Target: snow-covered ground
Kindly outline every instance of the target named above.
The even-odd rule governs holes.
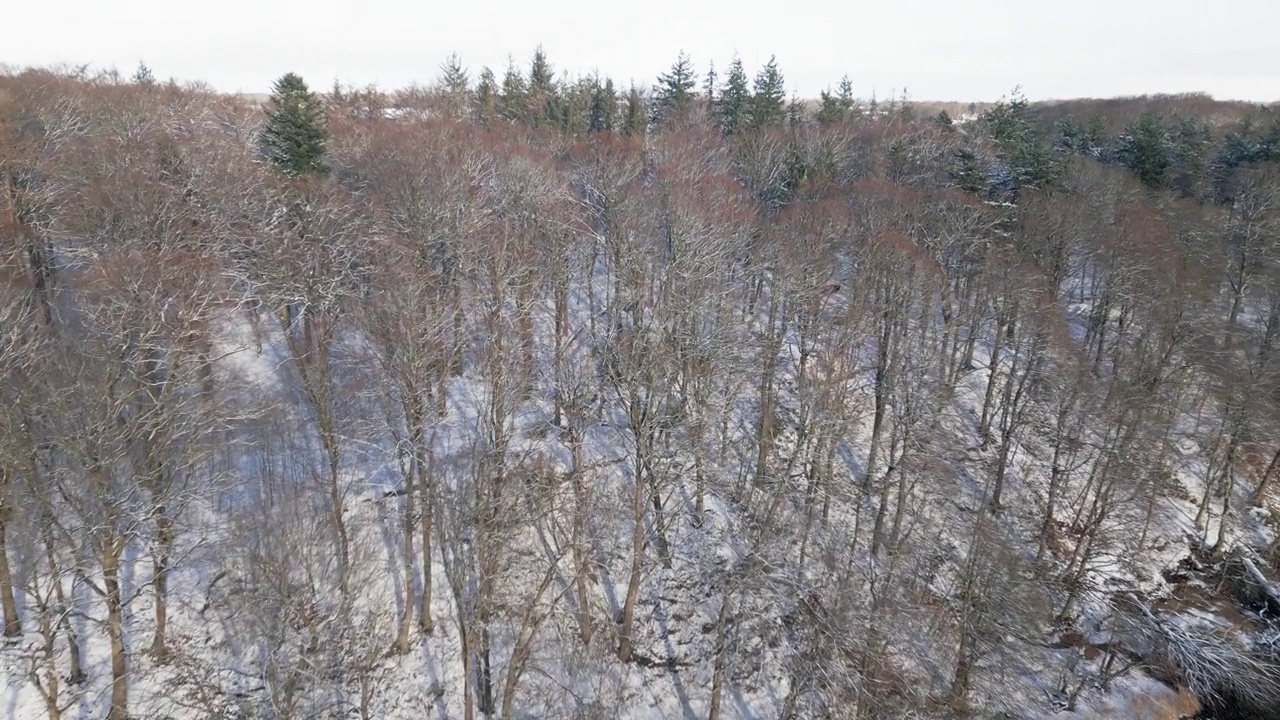
[[[722,718],[782,717],[796,686],[849,661],[841,654],[857,643],[845,637],[805,637],[793,620],[808,611],[836,628],[872,628],[894,652],[890,669],[904,694],[940,695],[953,679],[956,596],[985,493],[993,452],[973,441],[988,377],[990,347],[981,346],[948,404],[929,422],[920,460],[899,471],[913,474],[904,500],[914,508],[902,542],[913,563],[867,556],[866,543],[880,500],[856,491],[872,433],[868,381],[859,381],[852,401],[863,408],[840,442],[825,526],[802,551],[798,533],[773,537],[774,523],[799,524],[800,475],[752,490],[763,498],[748,508],[738,489],[747,486],[748,449],[755,422],[749,383],[727,406],[728,455],[703,458],[708,490],[703,516],[694,517],[694,456],[678,447],[660,459],[662,514],[647,513],[649,543],[636,610],[636,662],[617,661],[610,619],[622,612],[629,572],[634,448],[624,412],[607,410],[581,437],[590,497],[575,497],[564,480],[573,456],[545,398],[535,393],[511,414],[509,454],[525,472],[518,503],[523,520],[504,538],[491,650],[499,698],[524,627],[534,627],[513,717],[706,718],[718,672],[723,674]],[[169,604],[169,639],[175,655],[162,665],[148,654],[154,611],[148,586],[151,558],[144,538],[130,546],[124,570],[131,713],[137,718],[204,718],[239,712],[265,717],[459,718],[464,716],[463,656],[458,607],[438,541],[432,561],[434,633],[413,636],[409,653],[389,653],[408,589],[421,587],[422,577],[403,575],[397,458],[369,427],[352,421],[342,471],[356,599],[336,627],[321,627],[311,667],[290,679],[306,637],[274,607],[258,606],[271,577],[247,581],[252,565],[324,586],[334,561],[311,500],[264,495],[270,485],[309,487],[308,471],[284,472],[269,482],[251,455],[225,471],[223,491],[203,493],[184,510]],[[1138,497],[1105,520],[1116,528],[1089,561],[1088,585],[1074,616],[1089,642],[1056,648],[1047,617],[1035,636],[1013,626],[978,666],[971,704],[985,717],[1158,718],[1187,703],[1177,692],[1137,671],[1081,692],[1075,712],[1060,711],[1055,699],[1104,661],[1088,644],[1102,644],[1110,590],[1129,589],[1158,601],[1175,591],[1163,575],[1189,556],[1193,544],[1215,538],[1220,517],[1212,513],[1196,523],[1206,470],[1203,421],[1189,414],[1179,423],[1170,460],[1172,491],[1157,498],[1142,546],[1130,531],[1145,506]],[[293,383],[280,339],[267,330],[260,350],[248,324],[235,316],[224,328],[218,363],[219,388],[250,402],[288,408]],[[1028,568],[1053,450],[1040,433],[1023,433],[1014,445],[1004,512],[989,519],[1008,552]],[[489,390],[474,372],[451,380],[447,413],[434,425],[434,473],[456,490],[467,486]],[[111,675],[104,609],[80,586],[72,624],[83,644],[86,681],[63,689],[66,717],[103,717],[108,706]],[[31,672],[42,670],[41,637],[29,621],[26,634],[0,648],[0,713],[15,720],[47,716]],[[570,540],[573,513],[584,512],[592,572],[586,586],[595,635],[583,644]],[[1270,542],[1275,531],[1266,512],[1233,513],[1225,544]],[[797,339],[783,343],[779,417],[801,414],[796,378]],[[776,462],[784,465],[797,440],[793,427],[780,430]],[[305,413],[290,410],[281,416],[307,434]],[[897,596],[874,596],[887,575]],[[314,444],[292,449],[316,465]],[[1059,600],[1036,589],[1028,603]],[[1211,606],[1181,612],[1216,617]],[[1071,555],[1067,544],[1056,561],[1060,570]],[[1087,311],[1070,314],[1076,332]],[[323,615],[325,598],[307,598]],[[727,602],[730,632],[719,624]],[[53,660],[66,668],[64,645]]]

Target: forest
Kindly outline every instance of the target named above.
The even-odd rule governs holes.
[[[6,718],[456,718],[547,719],[1280,718],[1280,108],[1187,95],[1030,103],[1016,88],[1002,102],[941,110],[903,97],[858,99],[848,76],[813,99],[790,96],[775,58],[750,75],[740,60],[702,72],[685,53],[645,87],[558,72],[541,49],[526,64],[472,73],[453,55],[429,86],[314,89],[290,72],[265,101],[154,77],[74,68],[0,68],[0,713]]]

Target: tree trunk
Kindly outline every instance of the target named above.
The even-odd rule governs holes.
[[[994,391],[999,377],[999,369],[1001,358],[1001,326],[997,326],[995,338],[992,345],[989,367],[989,375],[985,390],[978,431],[979,442],[982,447],[986,447],[990,440],[990,428],[993,412]]]
[[[553,370],[555,381],[555,388],[553,400],[553,424],[557,427],[561,427],[563,423],[564,371],[564,358],[566,342],[565,336],[568,328],[568,307],[567,288],[564,283],[557,283],[554,292],[554,341]]]
[[[470,641],[472,632],[470,623],[463,620],[460,635],[461,649],[462,653],[464,682],[463,693],[464,720],[474,720],[474,680],[475,666],[472,643]],[[466,609],[458,608],[458,614],[463,614]]]
[[[337,553],[339,580],[339,591],[344,603],[350,598],[350,578],[349,537],[344,515],[345,500],[340,477],[340,453],[336,434],[331,427],[326,431],[322,431],[329,456],[329,487],[331,514],[337,539]]]
[[[877,349],[877,364],[875,370],[874,395],[874,409],[871,440],[869,444],[868,457],[862,484],[864,492],[869,492],[876,468],[879,450],[882,441],[888,398],[888,384],[890,380],[889,356],[890,352],[889,347],[891,332],[888,320],[884,318],[884,323]]]
[[[572,457],[571,482],[575,500],[572,548],[575,571],[574,580],[576,599],[580,615],[580,637],[585,647],[589,647],[594,633],[587,582],[590,571],[586,548],[588,525],[588,513],[586,493],[582,476],[582,456],[581,443],[571,420],[570,428],[566,435],[566,440],[569,445]]]
[[[645,507],[646,483],[643,477],[644,465],[641,458],[643,450],[638,447],[634,467],[632,558],[627,589],[619,624],[619,636],[618,657],[623,662],[630,662],[634,648],[632,638],[635,608],[637,603],[643,569],[643,562],[646,536],[645,515]]]
[[[953,707],[958,710],[963,710],[967,705],[973,666],[976,659],[974,649],[974,639],[970,630],[966,627],[961,629],[961,640],[957,656],[957,662],[950,689],[950,697]]]
[[[41,608],[38,624],[43,641],[42,646],[45,667],[42,680],[39,670],[33,662],[31,677],[42,695],[49,720],[61,720],[61,707],[59,703],[60,679],[56,664],[56,645],[57,627],[50,619],[48,606]],[[61,582],[56,576],[52,576],[52,582]],[[43,604],[47,604],[47,596]]]
[[[548,569],[524,613],[515,643],[512,649],[503,688],[501,715],[502,720],[511,720],[514,709],[514,698],[519,681],[525,670],[533,651],[536,636],[544,617],[538,612],[538,608],[547,589],[557,576],[555,561]]]
[[[170,557],[174,540],[173,522],[167,515],[163,506],[158,506],[156,522],[158,547],[154,567],[155,626],[151,652],[157,663],[163,664],[169,660],[169,650],[167,644],[167,606]]]
[[[103,545],[102,552],[103,579],[105,595],[104,599],[107,609],[107,631],[110,643],[112,679],[110,709],[106,720],[128,720],[128,682],[123,623],[123,608],[119,578],[119,562],[124,542],[114,538]]]
[[[1057,502],[1062,490],[1062,486],[1065,479],[1065,471],[1062,465],[1063,439],[1060,434],[1054,446],[1047,500],[1037,546],[1036,558],[1037,562],[1042,560],[1053,532],[1053,523],[1055,519]]]
[[[717,641],[716,652],[714,661],[710,703],[708,714],[708,720],[719,720],[720,715],[726,668],[728,618],[730,603],[727,590],[722,601],[717,623]]]
[[[491,656],[491,641],[486,621],[481,627],[479,633],[479,699],[478,706],[481,712],[486,715],[492,715],[494,708],[493,676]]]
[[[418,479],[417,487],[420,494],[420,530],[422,551],[422,592],[419,601],[418,627],[422,634],[431,634],[434,630],[434,621],[432,613],[433,577],[433,543],[435,503],[435,490],[430,471],[426,466],[426,457],[419,455],[417,462]]]
[[[1280,448],[1278,448],[1262,477],[1253,495],[1252,500],[1253,504],[1261,506],[1277,473],[1280,468]]]
[[[12,577],[7,554],[7,529],[6,522],[9,511],[0,499],[0,604],[3,610],[4,630],[3,637],[15,637],[21,635],[22,629],[14,593]]]
[[[409,440],[412,446],[408,454],[408,467],[403,469],[402,480],[405,485],[403,497],[402,520],[402,571],[404,590],[404,604],[393,648],[399,654],[408,653],[410,646],[410,635],[415,613],[414,571],[416,563],[414,540],[416,503],[417,447],[411,431]],[[398,453],[403,463],[405,454],[402,448]]]

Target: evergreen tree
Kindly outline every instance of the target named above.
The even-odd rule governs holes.
[[[709,109],[714,106],[717,87],[718,76],[715,67],[714,62],[711,62],[703,83],[703,93]]]
[[[659,122],[685,111],[691,106],[696,85],[696,77],[691,58],[682,51],[669,72],[659,75],[655,89],[654,106],[654,121]]]
[[[443,96],[452,114],[457,117],[464,117],[467,113],[467,108],[470,95],[470,79],[457,54],[450,55],[440,67],[442,73],[439,83],[439,90]]]
[[[735,56],[731,62],[724,87],[718,101],[718,113],[722,130],[726,135],[733,135],[746,127],[749,121],[751,97],[747,76],[740,58]]]
[[[986,190],[988,182],[986,175],[980,167],[977,157],[970,149],[960,149],[955,152],[948,172],[951,182],[955,187],[976,195],[981,194]]]
[[[441,73],[440,87],[443,92],[451,95],[468,93],[470,80],[468,73],[462,65],[459,56],[453,52],[440,67]]]
[[[292,177],[327,173],[328,169],[324,160],[327,138],[323,105],[298,74],[288,73],[279,79],[274,85],[265,125],[261,133],[260,142],[263,154],[286,174]]]
[[[1264,117],[1269,117],[1267,128],[1259,142],[1257,160],[1261,162],[1280,162],[1280,106],[1274,106],[1264,109]]]
[[[497,118],[498,112],[499,92],[495,75],[490,68],[484,67],[480,74],[475,93],[474,106],[474,118],[482,126],[487,126]]]
[[[612,79],[606,79],[602,86],[597,75],[593,80],[593,90],[590,107],[588,128],[589,132],[604,132],[614,130],[617,124],[618,106],[618,98]]]
[[[898,108],[898,113],[901,118],[909,122],[915,120],[915,112],[913,108],[910,104],[907,89],[904,88],[900,97]]]
[[[795,92],[787,106],[787,113],[788,125],[795,127],[802,125],[805,121],[805,111],[804,104]]]
[[[841,79],[837,93],[833,94],[829,90],[820,92],[820,103],[819,110],[815,118],[820,124],[827,125],[844,122],[849,122],[853,119],[856,103],[853,94],[851,79],[846,74]]]
[[[135,84],[151,87],[155,83],[155,79],[151,69],[145,63],[140,61],[132,79]]]
[[[815,120],[822,125],[829,125],[839,123],[843,121],[843,114],[839,107],[837,97],[828,90],[821,90],[819,100],[819,109],[815,116]]]
[[[1187,117],[1178,117],[1173,121],[1169,136],[1170,172],[1169,183],[1183,198],[1200,197],[1200,188],[1205,177],[1209,161],[1208,155],[1212,140],[1212,133],[1209,126],[1198,123]]]
[[[647,129],[647,117],[644,99],[638,88],[632,85],[627,95],[622,127],[623,134],[628,137],[643,137]]]
[[[984,112],[980,119],[981,126],[998,146],[1000,159],[1012,170],[1015,185],[1042,188],[1052,183],[1058,177],[1062,166],[1051,150],[1042,130],[1030,115],[1028,102],[1016,88],[1011,99],[1001,101]]]
[[[1102,157],[1105,140],[1101,117],[1096,116],[1086,123],[1081,123],[1069,117],[1058,122],[1057,127],[1060,134],[1059,146],[1067,152],[1098,159]]]
[[[751,105],[751,126],[756,129],[781,125],[786,118],[785,105],[785,88],[783,78],[777,67],[776,58],[772,57],[758,73],[754,81]]]
[[[528,107],[528,90],[524,77],[515,65],[513,60],[509,59],[502,83],[498,101],[498,113],[501,118],[510,122],[521,122],[525,120]]]
[[[837,102],[844,115],[844,119],[846,122],[854,120],[854,115],[857,109],[857,102],[853,94],[852,82],[847,74],[843,75],[838,87],[838,93]]]
[[[1147,188],[1157,189],[1165,186],[1171,163],[1169,141],[1161,118],[1155,112],[1149,111],[1142,115],[1136,123],[1127,127],[1119,139],[1117,153],[1118,160],[1133,172]]]
[[[531,125],[537,126],[555,120],[560,114],[556,106],[559,100],[557,87],[552,66],[549,62],[542,47],[538,45],[531,61],[528,88],[528,110],[526,116]]]

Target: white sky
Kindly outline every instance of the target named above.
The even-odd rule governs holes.
[[[774,53],[790,89],[810,98],[848,72],[859,96],[901,94],[920,100],[995,100],[1020,84],[1031,99],[1206,90],[1216,97],[1268,101],[1280,100],[1280,0],[880,0],[871,3],[846,0],[650,0],[643,2],[588,0],[360,0],[207,0],[192,4],[162,0],[5,0],[0,19],[8,29],[0,46],[0,62],[11,65],[90,64],[131,73],[141,59],[162,79],[203,80],[224,91],[266,92],[279,74],[299,71],[315,89],[328,89],[336,79],[361,85],[373,82],[386,89],[435,80],[440,62],[456,51],[475,76],[484,64],[500,74],[510,53],[523,68],[535,46],[542,44],[556,69],[585,74],[596,69],[622,83],[648,84],[685,49],[703,73],[711,60],[721,69],[737,51],[751,74]]]

